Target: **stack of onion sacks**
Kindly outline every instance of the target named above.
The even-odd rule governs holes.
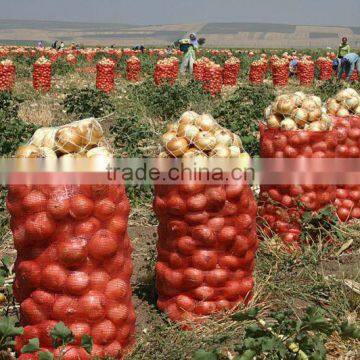
[[[68,54],[66,57],[66,62],[71,65],[75,65],[77,62],[77,57],[73,54]]]
[[[174,84],[175,81],[178,75],[178,68],[179,62],[177,58],[171,58],[163,59],[158,61],[155,68],[154,75],[154,81],[157,86],[158,86],[168,81],[170,84]]]
[[[246,303],[250,300],[253,283],[254,258],[258,243],[256,232],[256,216],[257,206],[249,186],[241,180],[232,180],[228,183],[218,183],[208,184],[203,182],[198,173],[196,181],[185,178],[181,184],[172,183],[164,185],[158,183],[155,188],[154,210],[159,221],[158,234],[158,257],[156,267],[157,290],[159,295],[157,304],[160,310],[165,311],[172,321],[186,322],[186,327],[192,322],[200,322],[209,315],[234,308],[240,303]],[[160,157],[179,157],[186,166],[191,159],[199,160],[204,166],[209,157],[223,158],[242,157],[240,138],[225,129],[220,127],[209,114],[199,115],[193,112],[185,112],[177,123],[170,126],[168,132],[162,136],[166,151]]]
[[[210,59],[209,59],[205,57],[201,57],[194,62],[193,71],[194,77],[196,81],[204,81],[206,76],[206,67],[209,62],[210,64]]]
[[[97,89],[98,89],[106,93],[108,93],[112,91],[115,87],[115,65],[114,61],[110,59],[105,58],[103,59],[97,63],[96,68],[97,69],[96,84]]]
[[[127,60],[126,65],[126,72],[127,80],[132,81],[130,82],[135,82],[139,81],[140,74],[141,68],[141,63],[139,59],[135,56],[132,56]],[[124,49],[124,53],[125,55],[125,51]]]
[[[46,92],[50,91],[51,87],[51,61],[44,57],[40,57],[34,64],[33,73],[33,85],[34,89],[39,91]]]
[[[298,61],[298,76],[300,83],[300,85],[305,86],[312,86],[313,82],[314,82],[315,72],[315,64],[310,57],[304,57]]]
[[[269,129],[280,129],[290,131],[301,129],[312,131],[325,131],[330,129],[332,125],[331,120],[322,107],[322,102],[319,97],[312,95],[307,95],[302,92],[297,92],[293,94],[285,94],[278,96],[274,102],[266,109],[264,114],[267,125]]]
[[[286,59],[279,59],[275,61],[271,64],[272,76],[274,86],[285,86],[288,84],[289,74],[289,61]]]
[[[267,62],[262,59],[263,60],[258,60],[251,63],[250,67],[249,78],[250,83],[255,84],[259,84],[263,83],[265,75],[265,65],[267,68]]]
[[[7,207],[11,215],[11,228],[17,255],[15,270],[14,294],[20,305],[20,320],[25,332],[16,338],[15,350],[19,353],[22,347],[35,337],[39,338],[41,350],[48,350],[58,357],[58,350],[54,349],[50,332],[60,320],[74,333],[74,342],[66,346],[64,359],[89,359],[80,342],[85,334],[91,336],[94,342],[91,358],[122,358],[134,342],[135,314],[131,299],[132,294],[130,282],[132,271],[131,251],[132,247],[127,232],[127,225],[130,208],[123,183],[105,183],[102,176],[94,184],[72,183],[61,185],[46,185],[33,183],[10,185],[7,201]],[[60,159],[85,156],[100,160],[103,166],[110,151],[103,146],[104,139],[100,124],[93,119],[87,119],[55,129],[43,128],[36,131],[29,145],[19,148],[16,155],[21,158],[38,157],[55,158],[59,155]],[[50,174],[51,183],[61,176],[59,173]]]
[[[333,75],[333,63],[331,59],[327,57],[319,57],[316,62],[317,65],[319,69],[319,79],[323,81],[326,81],[331,79]]]
[[[232,57],[227,60],[226,60],[224,65],[223,80],[223,84],[229,86],[236,86],[240,70],[240,61],[237,57]]]
[[[2,60],[0,63],[0,91],[11,91],[13,88],[15,84],[16,70],[15,66],[11,60]]]
[[[337,151],[337,157],[344,158],[358,159],[360,156],[360,97],[358,92],[351,88],[346,88],[327,101],[327,111],[334,119],[335,126],[334,127],[337,133],[338,142]],[[346,221],[360,218],[360,184],[353,184],[351,185],[337,185],[335,205],[337,209],[337,215],[341,221]]]

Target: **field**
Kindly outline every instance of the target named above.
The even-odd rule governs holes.
[[[41,21],[0,20],[0,44],[13,44],[34,45],[38,40],[43,40],[50,44],[56,39],[60,41],[62,40],[67,43],[74,42],[87,45],[95,46],[99,45],[106,46],[113,44],[117,46],[134,46],[139,43],[148,46],[165,46],[192,32],[196,32],[200,36],[206,38],[208,47],[240,47],[263,48],[324,48],[328,47],[337,48],[342,37],[347,36],[352,46],[356,48],[360,46],[360,27],[337,27],[290,25],[284,24],[250,23],[204,23],[157,25],[140,26],[125,24],[82,23],[70,22]]]
[[[134,248],[133,259],[135,268],[132,279],[133,299],[137,316],[136,344],[128,359],[135,360],[171,360],[192,359],[196,360],[297,359],[360,359],[359,329],[360,289],[360,221],[343,224],[335,219],[330,228],[326,226],[327,217],[315,216],[304,226],[305,238],[310,241],[297,251],[290,252],[282,246],[279,237],[263,237],[257,254],[254,297],[246,308],[239,307],[231,312],[209,318],[201,327],[186,331],[168,321],[165,315],[157,311],[154,268],[156,260],[157,222],[152,209],[153,192],[151,186],[127,187],[127,193],[131,202],[129,232]],[[291,79],[288,86],[280,89],[273,88],[269,73],[263,85],[250,85],[248,79],[249,65],[251,61],[246,53],[235,53],[241,60],[241,72],[237,87],[224,87],[221,95],[214,97],[204,93],[200,85],[188,76],[182,77],[173,85],[154,86],[153,75],[156,59],[146,54],[138,55],[142,63],[141,82],[134,84],[125,79],[126,56],[117,62],[116,90],[107,95],[95,90],[95,74],[88,69],[95,66],[81,58],[76,66],[70,65],[61,57],[53,66],[52,90],[46,94],[35,92],[32,86],[32,66],[35,58],[14,57],[17,73],[16,85],[12,94],[0,93],[0,150],[2,156],[11,156],[20,144],[27,142],[36,128],[43,126],[57,126],[91,116],[99,117],[108,139],[119,157],[152,157],[159,153],[160,136],[165,130],[167,124],[177,119],[186,110],[211,113],[220,123],[240,136],[247,151],[254,156],[259,155],[259,122],[263,117],[263,111],[279,93],[301,91],[318,95],[324,100],[336,94],[344,85],[333,80],[326,82],[315,81],[311,88],[300,87],[296,79]],[[1,310],[3,316],[18,317],[18,306],[13,300],[11,288],[13,262],[16,256],[9,227],[9,216],[5,208],[6,189],[2,188],[0,208],[0,255],[4,257],[2,269],[7,282],[1,288],[6,297]],[[308,357],[288,349],[289,344],[295,339],[307,351]],[[214,55],[204,50],[204,54],[221,65],[226,59],[225,54]],[[320,50],[303,50],[315,58],[325,54]],[[277,49],[267,53],[281,55],[285,50]],[[217,31],[215,27],[207,27],[206,32]],[[322,38],[314,29],[312,37]],[[285,27],[282,31],[286,33],[295,29]],[[104,54],[97,54],[94,62],[102,58]],[[247,26],[239,31],[251,31],[251,27]],[[12,358],[4,352],[0,358]],[[358,81],[354,86],[360,92],[360,86]],[[328,241],[329,233],[334,241]]]

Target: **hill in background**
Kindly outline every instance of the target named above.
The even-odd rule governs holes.
[[[137,26],[126,24],[104,23],[89,23],[45,21],[0,20],[0,44],[32,44],[40,40],[51,42],[55,40],[62,40],[68,43],[73,42],[89,45],[103,45],[132,46],[138,44],[161,46],[167,45],[191,32],[195,32],[207,39],[207,47],[218,47],[283,48],[293,47],[297,48],[312,47],[337,47],[342,36],[347,36],[353,47],[360,47],[360,27],[333,27],[254,23],[209,23]]]

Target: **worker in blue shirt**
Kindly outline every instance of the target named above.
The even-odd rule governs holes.
[[[339,61],[338,80],[342,79],[342,76],[344,72],[346,75],[346,81],[349,83],[355,69],[356,68],[360,76],[360,58],[358,54],[354,53],[350,53],[346,55]]]

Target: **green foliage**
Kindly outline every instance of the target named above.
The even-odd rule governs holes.
[[[2,319],[0,319],[0,351],[3,350],[7,350],[8,348],[12,348],[14,344],[14,337],[23,334],[23,328],[21,327],[17,327],[14,322],[10,318],[6,317]]]
[[[9,156],[13,154],[20,145],[26,143],[31,137],[37,128],[37,126],[33,124],[26,123],[21,120],[17,118],[6,118],[2,117],[0,111],[0,156]]]
[[[315,213],[311,211],[307,211],[303,213],[301,221],[302,227],[302,231],[301,238],[305,241],[311,242],[312,240],[317,239],[318,242],[320,238],[326,240],[334,235],[341,241],[345,240],[343,232],[339,231],[340,225],[339,218],[335,215],[336,211],[332,206],[328,206]]]
[[[109,96],[103,92],[98,90],[94,88],[86,88],[84,89],[72,89],[66,97],[63,103],[66,113],[76,117],[78,119],[80,119],[92,117],[99,118],[109,114],[113,112],[115,108]]]
[[[68,345],[66,344],[71,344],[74,340],[74,335],[69,328],[65,326],[64,322],[60,322],[55,325],[55,327],[51,330],[50,334],[53,340],[54,347],[58,347]]]
[[[231,318],[236,321],[253,321],[250,325],[246,326],[245,333],[239,345],[235,346],[235,350],[237,354],[236,360],[251,360],[255,359],[280,360],[294,359],[305,360],[322,360],[326,358],[326,351],[325,344],[327,337],[337,330],[343,338],[359,339],[360,331],[355,325],[345,322],[340,325],[333,319],[329,319],[322,308],[318,307],[308,307],[304,315],[299,319],[292,310],[273,312],[269,314],[266,321],[259,317],[259,309],[256,308],[234,314]],[[204,350],[199,350],[194,355],[193,360],[206,360],[219,359],[216,352],[208,352]]]
[[[324,82],[318,86],[310,90],[312,91],[310,92],[320,97],[324,102],[331,97],[333,97],[342,89],[342,85],[340,82],[333,78],[333,79]]]
[[[19,99],[13,96],[11,92],[4,91],[0,91],[0,118],[4,118],[5,119],[14,117],[17,115],[19,106]]]
[[[254,156],[259,154],[259,149],[258,132],[259,122],[258,120],[262,118],[264,109],[274,100],[275,96],[274,89],[269,86],[261,86],[241,85],[236,91],[227,101],[221,103],[214,111],[213,116],[220,120],[223,126],[238,134],[241,138],[245,148],[250,155]]]
[[[40,343],[38,338],[34,338],[29,340],[28,344],[24,345],[21,350],[22,353],[32,353],[36,352],[40,350]]]
[[[5,281],[5,278],[11,275],[11,260],[9,256],[5,255],[4,255],[1,260],[0,263],[0,287],[4,285]]]
[[[167,83],[160,86],[155,86],[153,80],[149,79],[140,85],[134,86],[129,97],[131,102],[139,102],[145,106],[147,111],[150,116],[159,117],[165,120],[176,119],[185,111],[191,108],[194,103],[200,103],[210,99],[210,95],[204,93],[200,84],[194,80],[184,84],[177,81],[173,86]]]
[[[75,72],[75,68],[74,65],[68,63],[64,57],[61,57],[57,59],[57,61],[52,64],[52,75],[61,76],[63,76],[67,74]]]

